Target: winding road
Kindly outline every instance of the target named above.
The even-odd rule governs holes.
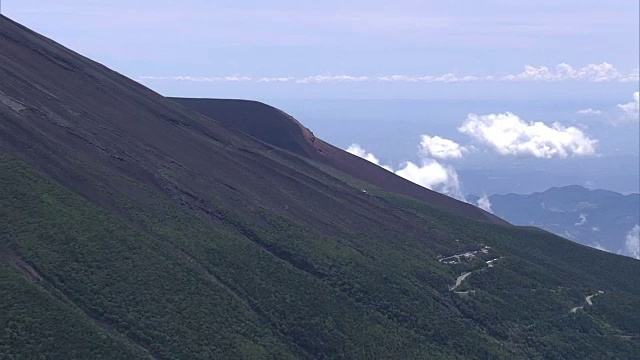
[[[468,273],[463,273],[463,274],[457,277],[455,285],[450,286],[449,289],[451,291],[455,290],[455,289],[461,285],[461,283],[473,272],[466,272]]]
[[[478,253],[488,254],[490,247],[481,244],[479,249],[474,251],[469,251],[462,253],[446,257],[439,258],[439,262],[447,264],[459,264],[462,258],[467,260],[475,258]],[[484,270],[484,269],[493,267],[495,262],[503,258],[504,257],[499,257],[484,262],[488,266],[476,270],[463,273],[456,278],[455,284],[448,287],[449,291],[453,291],[459,287],[465,279],[469,276],[474,272]],[[469,290],[465,292],[455,292],[458,294],[468,294]]]
[[[605,293],[603,292],[605,291],[598,291],[597,293],[590,295],[589,295],[585,297],[585,303],[586,301],[587,305],[591,306],[594,304],[593,303],[592,299],[597,296]],[[579,307],[575,307],[570,310],[570,313],[576,313],[578,310],[583,309],[584,309],[584,306],[577,306]]]
[[[570,310],[570,313],[575,313],[579,310],[584,308],[584,306],[577,306],[579,307],[575,307]]]
[[[585,301],[586,301],[588,305],[593,305],[592,300],[594,297],[604,293],[603,291],[598,291],[598,293],[590,295],[586,297],[585,296]]]

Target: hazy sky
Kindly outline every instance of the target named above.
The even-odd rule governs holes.
[[[496,97],[545,92],[552,94],[583,93],[596,98],[598,94],[620,97],[638,88],[639,5],[637,0],[540,0],[534,1],[486,0],[463,1],[389,0],[320,1],[300,0],[247,1],[163,0],[147,1],[109,0],[3,0],[3,14],[166,94],[257,97],[375,97],[492,96]]]

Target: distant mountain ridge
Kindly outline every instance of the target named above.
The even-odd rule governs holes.
[[[491,204],[491,208],[495,214],[516,225],[526,225],[539,227],[582,244],[587,245],[630,256],[637,256],[637,252],[632,249],[627,249],[627,235],[634,236],[634,228],[640,224],[640,194],[633,194],[623,195],[609,190],[593,190],[577,185],[561,187],[555,187],[542,192],[530,194],[519,194],[493,195],[488,198]],[[478,197],[474,196],[470,201],[477,201]]]

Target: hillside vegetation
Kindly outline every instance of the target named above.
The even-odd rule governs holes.
[[[597,251],[536,229],[521,229],[468,210],[466,205],[447,206],[453,199],[429,203],[426,198],[379,187],[330,164],[270,144],[184,107],[1,16],[0,25],[0,203],[0,358],[122,358],[195,359],[330,358],[543,359],[640,358],[639,261]]]

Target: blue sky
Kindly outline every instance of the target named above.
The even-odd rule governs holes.
[[[491,0],[446,2],[417,0],[291,1],[215,1],[193,0],[176,1],[72,0],[3,0],[4,14],[165,94],[171,95],[264,98],[345,98],[522,97],[543,93],[552,96],[572,96],[626,98],[638,88],[639,5],[637,0],[523,1]]]

